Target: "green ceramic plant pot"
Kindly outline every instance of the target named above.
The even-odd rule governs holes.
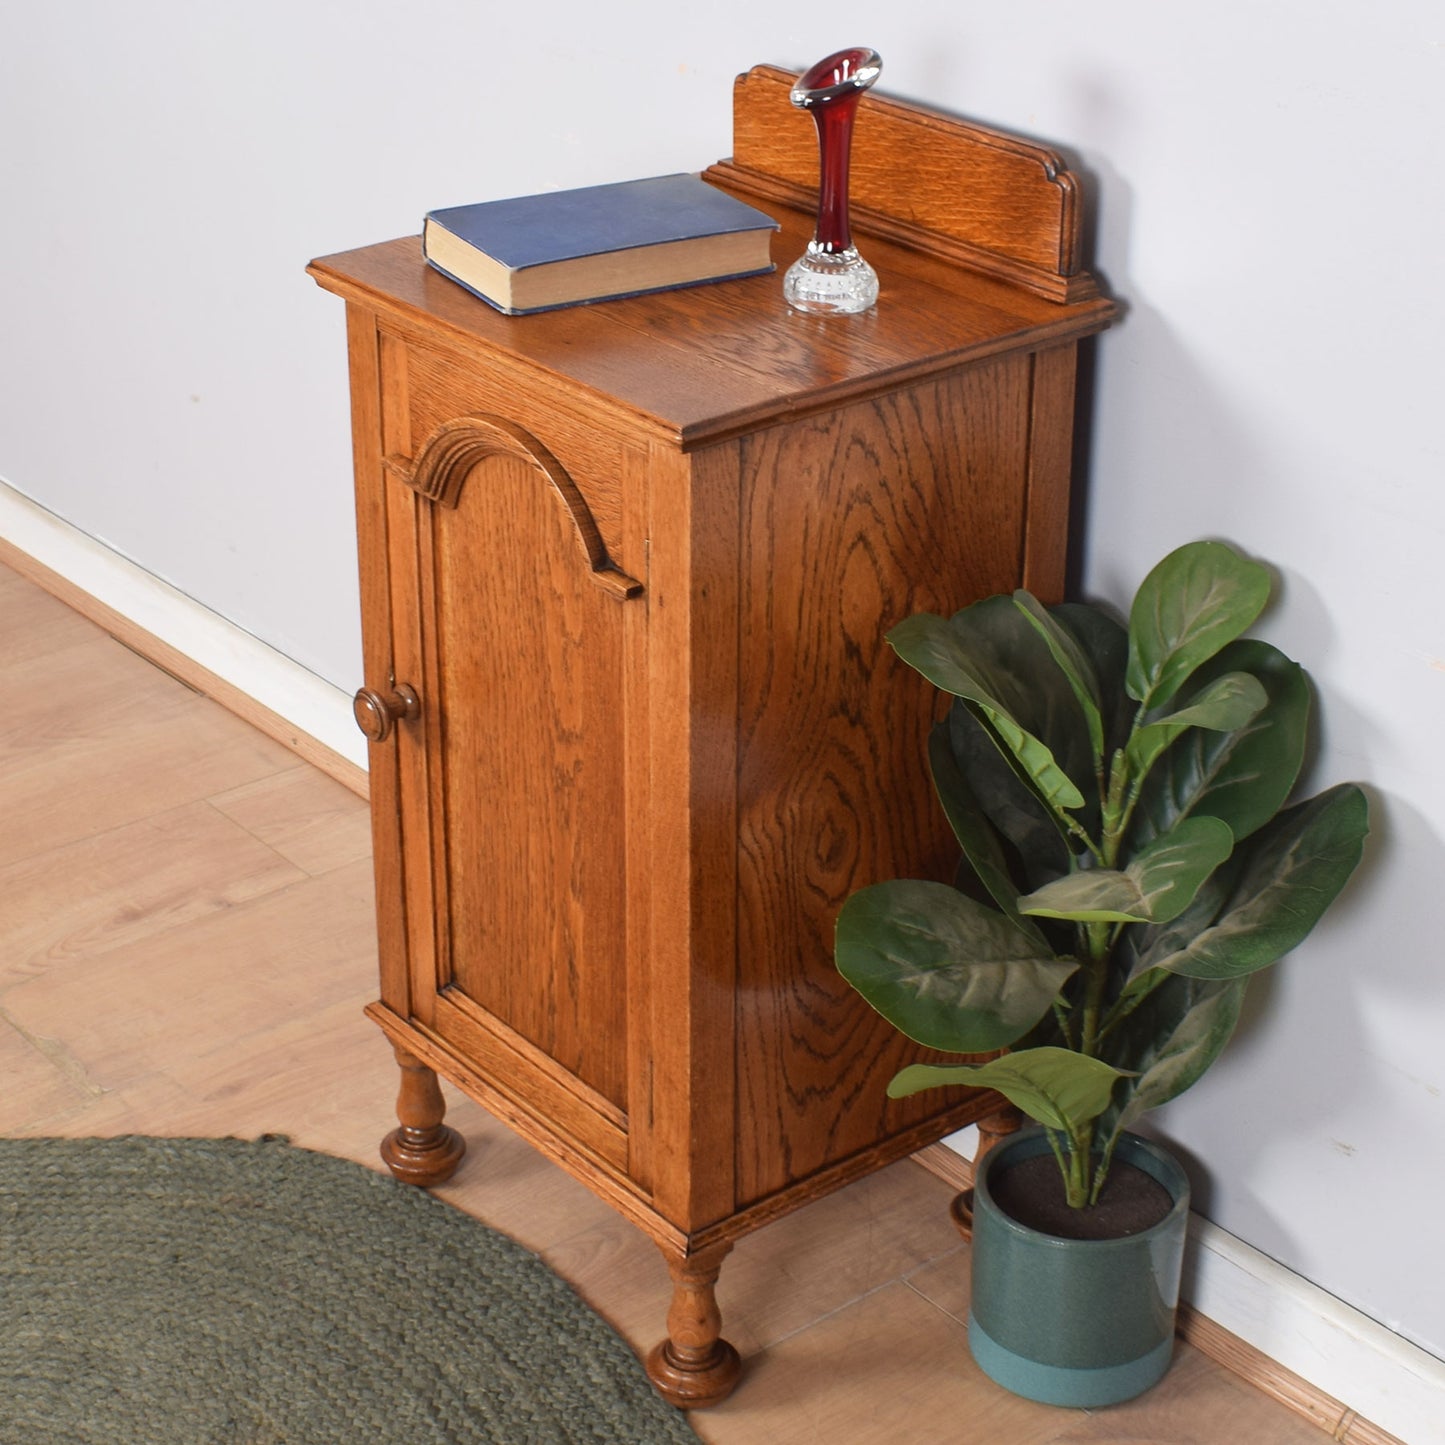
[[[1165,1188],[1174,1203],[1162,1221],[1137,1234],[1118,1239],[1072,1240],[1038,1232],[1003,1214],[990,1191],[990,1180],[1012,1164],[1050,1150],[1044,1130],[1031,1128],[1014,1136],[988,1153],[975,1180],[969,1344],[975,1360],[990,1378],[1015,1394],[1044,1403],[1084,1407],[1103,1406],[1132,1398],[1155,1384],[1169,1366],[1189,1203],[1188,1181],[1179,1165],[1154,1142],[1126,1134],[1114,1157],[1146,1172]]]

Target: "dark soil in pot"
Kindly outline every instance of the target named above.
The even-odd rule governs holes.
[[[1051,1152],[1029,1157],[999,1172],[990,1179],[990,1193],[1001,1211],[1025,1226],[1047,1234],[1070,1239],[1114,1239],[1137,1234],[1164,1219],[1174,1203],[1166,1189],[1143,1170],[1118,1158],[1112,1164],[1096,1204],[1080,1210],[1068,1206],[1058,1163]]]

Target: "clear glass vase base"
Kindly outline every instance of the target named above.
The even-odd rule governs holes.
[[[876,303],[880,291],[877,273],[852,247],[840,252],[823,251],[812,241],[808,250],[791,266],[784,279],[784,297],[788,305],[802,312],[818,314],[854,314],[866,311]]]

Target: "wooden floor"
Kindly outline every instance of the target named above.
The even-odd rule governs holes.
[[[397,1076],[388,1047],[360,1010],[373,996],[372,886],[365,805],[347,790],[130,651],[13,572],[0,567],[0,676],[10,707],[0,764],[0,1134],[290,1135],[296,1143],[380,1168],[375,1145],[391,1122]],[[1316,1445],[1329,1438],[1182,1343],[1167,1380],[1142,1401],[1096,1413],[1033,1406],[996,1389],[971,1364],[964,1338],[970,1262],[947,1217],[948,1187],[908,1160],[772,1225],[737,1246],[718,1289],[727,1333],[746,1358],[744,1380],[731,1401],[692,1420],[703,1438],[721,1445],[963,1441],[1002,1444]],[[542,1255],[641,1351],[659,1335],[670,1293],[662,1258],[643,1236],[469,1102],[452,1093],[450,1119],[468,1138],[471,1151],[444,1196]]]

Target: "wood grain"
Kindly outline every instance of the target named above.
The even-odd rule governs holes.
[[[405,394],[405,372],[388,376],[385,389],[382,384],[383,340],[372,316],[356,306],[346,307],[346,321],[364,676],[357,680],[383,693],[390,692],[395,682],[393,637],[402,630],[400,620],[393,626],[388,538],[387,496],[382,486],[384,446],[398,446],[394,426],[383,427],[383,405]],[[410,1004],[409,959],[404,890],[399,884],[395,861],[401,847],[398,749],[369,744],[368,765],[380,995],[389,1005],[406,1011]],[[399,442],[409,450],[408,433]]]
[[[315,877],[370,856],[369,812],[363,799],[311,767],[301,767],[216,795],[209,800],[212,806],[292,864]]]
[[[220,913],[283,888],[307,874],[205,801],[188,804],[0,866],[0,987],[158,937],[179,926]]]
[[[5,1079],[5,1088],[0,1091],[0,1131],[8,1134],[18,1132],[31,1120],[48,1118],[71,1110],[93,1101],[100,1091],[86,1086],[84,1081],[60,1065],[38,1045],[10,1023],[0,1017],[0,1078]]]
[[[390,455],[385,459],[386,468],[425,499],[453,509],[459,505],[463,485],[479,463],[493,456],[513,457],[529,466],[552,491],[573,527],[587,569],[593,581],[618,600],[627,600],[641,593],[643,584],[621,572],[610,559],[593,511],[578,485],[545,446],[522,426],[491,413],[453,417],[436,428],[427,439],[416,458]]]
[[[902,1163],[871,1174],[762,1230],[740,1237],[728,1259],[717,1291],[730,1339],[745,1359],[754,1357],[848,1304],[936,1259],[957,1254],[962,1248],[946,1214],[947,1194],[918,1179],[912,1166]],[[656,1328],[656,1300],[665,1297],[667,1278],[651,1242],[626,1223],[610,1217],[549,1247],[544,1257],[589,1298],[608,1302],[611,1319],[628,1333],[650,1340]],[[865,1248],[839,1249],[843,1239],[867,1242]]]
[[[423,264],[418,238],[410,237],[315,261],[309,269],[318,282],[377,315],[400,338],[424,328],[428,349],[453,355],[498,387],[523,394],[533,419],[518,418],[546,441],[571,471],[571,460],[534,413],[541,409],[606,416],[614,429],[644,432],[687,448],[739,434],[784,412],[799,415],[878,393],[899,380],[936,373],[1007,350],[1067,343],[1105,328],[1116,314],[1113,302],[1097,298],[1061,305],[880,239],[868,251],[883,286],[879,308],[840,327],[834,320],[793,313],[781,300],[781,274],[521,317],[505,317]],[[776,257],[784,265],[805,247],[811,224],[803,214],[765,202],[762,207],[783,221]]]
[[[625,789],[624,606],[592,584],[592,570],[577,544],[575,520],[530,459],[495,453],[476,465],[458,507],[433,509],[431,538],[434,586],[424,620],[424,637],[436,654],[427,663],[438,689],[426,700],[445,724],[429,768],[442,789],[439,815],[446,830],[444,888],[436,902],[450,950],[443,987],[455,987],[619,1107],[626,1106],[625,861],[622,853]]]
[[[639,861],[645,875],[650,945],[648,1042],[655,1200],[659,1212],[690,1234],[731,1215],[736,1197],[732,1140],[738,1124],[739,1095],[733,1080],[737,929],[736,910],[736,714],[739,665],[736,640],[738,448],[728,444],[689,459],[654,443],[649,460],[648,726],[651,748],[646,850]]]
[[[1095,294],[1092,282],[1080,273],[1080,209],[1077,183],[1056,151],[1010,134],[913,106],[874,90],[859,105],[852,148],[850,190],[854,226],[1004,277],[1056,301],[1073,301]],[[796,76],[773,66],[759,66],[738,77],[734,89],[734,152],[730,161],[713,168],[709,175],[810,210],[818,187],[818,146],[811,118],[787,99]]]
[[[1053,347],[1034,354],[1029,423],[1029,452],[1023,549],[1020,567],[1023,586],[1048,605],[1064,600],[1071,496],[1070,491],[1077,347]]]
[[[614,431],[614,418],[605,407],[588,407],[584,399],[549,396],[537,399],[503,370],[478,369],[468,357],[439,346],[436,335],[414,335],[409,327],[405,346],[410,434],[420,442],[461,416],[482,413],[516,424],[527,438],[527,445],[539,447],[571,478],[585,478],[586,525],[595,528],[597,540],[610,556],[620,559],[622,516],[619,481],[626,438]],[[543,434],[548,439],[545,446],[537,439]]]
[[[657,1084],[654,1074],[655,1011],[660,997],[669,993],[673,981],[656,968],[651,915],[654,881],[651,868],[654,810],[652,799],[653,732],[650,647],[652,638],[651,597],[640,606],[623,609],[624,707],[629,724],[624,737],[627,802],[621,842],[627,858],[625,908],[626,990],[629,1002],[626,1024],[629,1135],[627,1173],[644,1197],[655,1197],[658,1123],[654,1106]],[[619,496],[622,506],[621,554],[639,561],[651,584],[651,445],[637,441],[622,450],[619,468]],[[659,716],[656,725],[668,729],[671,719]],[[648,866],[636,866],[632,860],[648,860]]]
[[[1028,362],[1013,358],[898,391],[884,402],[848,407],[827,419],[769,431],[745,448],[739,641],[744,659],[739,702],[739,1078],[746,1129],[739,1132],[739,1202],[749,1202],[940,1109],[939,1095],[889,1102],[883,1089],[894,1071],[922,1055],[861,1002],[832,966],[832,932],[838,909],[853,890],[891,876],[950,878],[958,848],[932,794],[923,743],[940,706],[936,692],[897,662],[883,638],[888,629],[918,610],[949,614],[970,600],[1014,585],[1022,549],[1027,453]]]
[[[3,620],[6,660],[13,665],[65,650],[69,645],[82,645],[94,640],[95,630],[70,601],[61,599],[58,591],[62,579],[0,537],[0,616]]]
[[[1187,1304],[1180,1304],[1178,1332],[1197,1349],[1266,1396],[1289,1408],[1294,1414],[1319,1426],[1332,1439],[1354,1445],[1404,1445],[1400,1441],[1343,1403],[1215,1323]]]
[[[436,1187],[451,1178],[466,1152],[465,1138],[443,1121],[447,1105],[436,1073],[404,1048],[398,1047],[393,1051],[402,1076],[396,1108],[399,1125],[382,1141],[380,1155],[396,1179],[418,1187]]]
[[[189,1028],[188,1020],[197,1007],[212,1007],[225,1016],[236,1040],[270,1027],[294,1001],[315,1010],[352,993],[356,958],[373,958],[370,867],[366,862],[336,870],[302,888],[293,885],[227,908],[182,921],[162,933],[82,957],[11,986],[3,996],[7,1016],[34,1039],[66,1037],[68,1050],[92,1083],[109,1090],[196,1056],[198,1049],[215,1046]],[[286,951],[257,951],[256,939],[268,933],[287,940]],[[143,967],[149,984],[143,1007],[137,1006],[134,974]],[[88,1001],[82,1018],[71,1019],[77,993]]]
[[[193,797],[262,778],[294,766],[294,755],[206,698],[174,684],[167,675],[98,631],[87,640],[24,665],[0,661],[0,681],[12,698],[10,724],[0,742],[0,768],[6,779],[7,802],[6,827],[0,834],[0,864],[66,845],[100,830],[124,826]],[[116,743],[98,741],[88,719],[102,714],[113,724]],[[159,779],[143,791],[135,781],[143,770],[155,770]],[[68,787],[57,791],[50,782],[57,767],[69,778]],[[169,799],[156,807],[156,794],[167,790]]]

